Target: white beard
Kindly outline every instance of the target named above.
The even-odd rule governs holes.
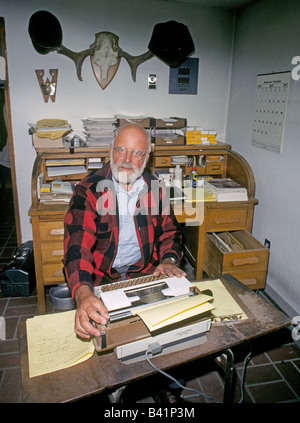
[[[133,184],[143,173],[146,165],[146,161],[144,158],[144,162],[140,169],[137,169],[135,165],[131,163],[121,162],[120,162],[116,165],[115,163],[114,165],[113,156],[111,152],[110,162],[111,164],[112,173],[115,179],[120,183],[125,185],[129,184]],[[119,171],[119,167],[124,167],[129,169],[133,170],[129,172],[125,171],[126,172]]]

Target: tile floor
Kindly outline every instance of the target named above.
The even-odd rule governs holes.
[[[240,384],[244,359],[251,349],[252,353],[251,359],[246,367],[243,402],[248,403],[300,403],[300,351],[292,339],[290,329],[285,329],[275,333],[239,347],[232,349],[235,359],[235,382],[234,402],[238,402],[241,398],[241,391]],[[0,340],[0,403],[22,403],[22,393],[18,347],[17,330],[19,322],[38,314],[37,299],[34,291],[30,297],[21,297],[9,298],[1,297],[0,291],[0,316],[4,316],[6,324],[6,340]],[[224,375],[216,361],[207,359],[187,365],[178,370],[185,375],[187,387],[193,388],[204,394],[213,397],[217,402],[222,402],[223,397]],[[1,192],[0,205],[0,271],[10,259],[16,249],[16,239],[13,215],[13,205],[9,189],[5,193]],[[149,391],[140,382],[132,387],[135,393],[140,392],[137,402],[144,403],[154,402]],[[212,401],[201,396],[196,396],[191,392],[187,390],[182,392],[182,396],[188,403],[206,403]],[[47,295],[47,312],[55,312],[49,300]],[[154,376],[147,386],[156,386],[157,380]],[[89,401],[100,400],[96,397],[91,397]]]

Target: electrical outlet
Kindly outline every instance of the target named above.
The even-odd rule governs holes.
[[[269,249],[270,249],[271,243],[272,242],[267,239],[265,239],[264,244],[265,247]]]

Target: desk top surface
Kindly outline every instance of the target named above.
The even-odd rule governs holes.
[[[115,389],[127,383],[156,373],[146,360],[137,363],[125,364],[118,360],[114,352],[102,355],[95,353],[92,358],[73,367],[33,378],[29,378],[27,345],[26,328],[25,321],[19,324],[19,344],[23,394],[23,402],[64,402],[82,398],[91,395],[102,392],[106,389]],[[242,321],[233,325],[213,323],[210,331],[206,334],[207,340],[204,344],[162,356],[156,356],[151,359],[157,367],[164,370],[205,357],[216,355],[228,348],[232,348],[244,342],[280,329],[290,324],[290,319],[284,314],[230,275],[225,275],[221,277],[223,283],[248,316],[248,320]]]

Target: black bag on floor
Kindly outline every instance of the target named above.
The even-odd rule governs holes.
[[[33,241],[27,241],[21,245],[11,260],[4,268],[0,274],[2,297],[30,296],[36,282],[35,277],[35,272],[33,248]]]

